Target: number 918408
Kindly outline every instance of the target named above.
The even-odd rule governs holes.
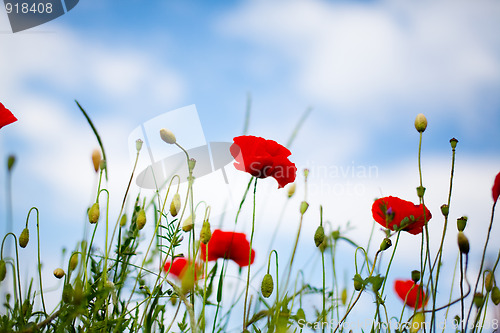
[[[8,14],[12,13],[19,14],[30,14],[28,13],[37,14],[51,14],[53,10],[52,3],[42,3],[44,2],[30,4],[25,2],[23,3],[14,3],[6,2],[5,7]]]

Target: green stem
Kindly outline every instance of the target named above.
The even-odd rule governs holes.
[[[253,240],[255,224],[256,201],[256,194],[257,184],[258,178],[255,178],[253,196],[253,203],[252,222],[252,226],[250,240],[249,254],[249,258],[247,274],[247,279],[246,284],[244,304],[243,321],[243,330],[247,329],[246,325],[247,317],[247,309],[248,293],[250,280],[252,249]]]

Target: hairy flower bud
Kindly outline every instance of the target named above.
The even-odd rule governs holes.
[[[102,158],[101,153],[99,149],[94,149],[92,153],[92,160],[95,172],[97,172],[99,171],[100,163]]]
[[[176,142],[176,138],[174,134],[169,130],[164,128],[163,127],[160,131],[160,135],[162,140],[167,143],[170,144],[175,144]]]
[[[207,219],[203,223],[202,228],[200,234],[200,242],[206,245],[209,241],[211,237],[211,233],[210,224]]]
[[[319,247],[323,242],[325,238],[325,235],[323,226],[319,225],[314,235],[314,240],[316,247]]]
[[[170,207],[170,212],[173,217],[177,216],[178,212],[179,213],[181,206],[181,201],[179,193],[175,193],[172,200]]]
[[[474,294],[473,301],[474,305],[478,308],[481,308],[483,306],[484,302],[484,297],[482,293],[478,292]]]
[[[300,213],[303,215],[307,210],[309,206],[309,205],[306,201],[302,201],[300,207]]]
[[[4,280],[6,276],[6,263],[3,259],[1,260],[0,261],[0,282]]]
[[[88,211],[88,215],[89,221],[92,225],[93,224],[97,223],[100,215],[99,203],[95,202]]]
[[[120,226],[123,227],[126,225],[127,219],[127,215],[125,214],[123,214],[120,220]]]
[[[463,216],[457,219],[457,228],[459,231],[463,231],[465,228],[467,224],[468,218],[465,216]]]
[[[182,229],[184,232],[188,232],[192,230],[194,226],[195,215],[191,215],[185,219],[182,223]]]
[[[491,294],[491,298],[494,304],[496,305],[500,304],[500,289],[496,286],[494,287],[493,288]]]
[[[490,292],[493,288],[495,280],[494,275],[490,270],[486,275],[485,280],[484,282],[486,291]]]
[[[427,126],[427,120],[425,116],[421,113],[419,114],[418,114],[415,120],[415,127],[417,131],[421,133],[425,131]]]
[[[288,186],[288,190],[287,194],[288,198],[291,198],[294,194],[296,190],[296,185],[297,184],[294,183],[290,184],[290,186]]]
[[[261,286],[261,290],[263,297],[268,298],[270,297],[272,293],[274,288],[274,284],[273,279],[271,274],[267,273],[263,278]]]
[[[74,252],[71,256],[70,258],[69,265],[69,270],[71,271],[75,270],[78,264],[78,253]]]
[[[380,245],[380,251],[384,251],[391,247],[392,245],[392,241],[388,238],[384,238]]]
[[[54,276],[58,279],[64,278],[65,274],[64,270],[60,268],[56,268],[53,272]]]
[[[19,237],[19,246],[22,246],[20,247],[25,248],[27,245],[29,241],[29,232],[28,228],[24,228]]]
[[[142,230],[144,227],[146,223],[146,216],[145,212],[143,208],[141,208],[138,213],[137,216],[136,220],[137,228],[138,230]]]
[[[360,274],[355,274],[354,279],[354,288],[356,291],[360,291],[363,287],[362,278]]]
[[[462,231],[459,231],[457,239],[458,241],[458,245],[461,253],[464,254],[468,254],[470,248],[468,239]]]

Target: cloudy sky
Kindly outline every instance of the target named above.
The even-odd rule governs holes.
[[[131,171],[130,134],[148,120],[180,107],[195,104],[206,142],[231,142],[233,137],[242,134],[247,103],[252,100],[248,133],[285,143],[305,110],[312,108],[290,149],[298,169],[311,168],[308,197],[312,209],[304,226],[303,255],[312,253],[305,237],[311,237],[318,223],[318,208],[321,203],[333,228],[344,228],[349,220],[353,228],[348,235],[361,243],[367,240],[372,221],[370,210],[374,198],[391,194],[417,203],[418,170],[417,165],[418,135],[413,126],[415,116],[422,111],[430,122],[424,135],[422,164],[428,205],[434,217],[430,226],[436,248],[443,224],[438,207],[447,200],[451,159],[450,137],[459,139],[449,235],[447,268],[453,267],[456,256],[454,219],[465,214],[475,227],[469,230],[473,256],[481,252],[491,207],[491,184],[500,167],[500,20],[499,1],[319,1],[151,1],[81,1],[73,10],[53,21],[23,32],[12,34],[5,10],[0,10],[0,101],[18,117],[19,121],[0,130],[1,159],[15,153],[18,162],[13,174],[14,232],[21,232],[30,206],[41,208],[42,248],[50,262],[49,273],[58,262],[62,246],[71,249],[84,228],[85,210],[95,197],[96,180],[89,157],[98,142],[74,102],[76,98],[89,113],[101,135],[108,155],[112,213],[116,214]],[[269,225],[274,226],[285,200],[283,191],[277,191],[274,180],[260,181],[261,191],[257,236],[257,260],[262,265],[267,255],[259,256],[259,245],[265,253]],[[217,202],[238,202],[248,178],[228,165],[225,169],[230,181],[226,186],[220,171],[198,180],[199,201],[208,197]],[[402,234],[405,240],[395,277],[405,277],[419,261],[409,260],[421,240]],[[293,226],[279,230],[292,238],[298,224],[297,208],[304,195],[303,177],[299,171],[297,196],[292,199],[284,222]],[[3,185],[0,194],[2,221],[6,215],[6,198]],[[172,130],[182,137],[187,129],[173,125]],[[249,231],[248,217],[237,229]],[[7,176],[3,167],[0,174],[3,184]],[[232,227],[232,217],[222,223]],[[494,257],[499,249],[491,248],[490,255]],[[287,252],[291,244],[279,244]],[[383,235],[377,230],[377,243]],[[158,129],[172,124],[158,124]]]

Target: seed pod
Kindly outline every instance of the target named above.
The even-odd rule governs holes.
[[[314,235],[314,240],[316,247],[319,247],[324,240],[325,238],[324,228],[320,225],[317,229]]]
[[[419,114],[418,114],[415,120],[415,127],[417,131],[421,133],[425,131],[427,126],[427,120],[425,116],[421,113]]]
[[[176,142],[176,138],[174,134],[170,130],[163,128],[160,131],[160,135],[162,140],[167,143],[170,144],[175,144]]]
[[[391,247],[392,245],[392,243],[390,239],[388,238],[384,238],[380,245],[380,251],[384,251]]]
[[[482,307],[484,303],[484,299],[483,294],[478,292],[474,294],[473,301],[474,305],[478,308],[480,308]]]
[[[455,149],[457,145],[458,141],[456,138],[452,138],[451,140],[450,138],[450,142],[452,149]]]
[[[306,201],[302,201],[300,207],[300,213],[303,215],[307,210],[309,206],[309,205]]]
[[[58,279],[64,278],[65,274],[64,270],[60,268],[56,268],[53,272],[54,276]]]
[[[485,278],[485,288],[489,293],[493,288],[493,286],[495,281],[493,273],[491,271],[489,272],[488,272]]]
[[[181,206],[181,201],[179,193],[175,193],[172,200],[170,207],[170,212],[173,217],[177,216],[178,212],[179,213]]]
[[[95,202],[88,211],[88,215],[89,221],[92,225],[93,224],[97,223],[100,215],[99,203]]]
[[[500,304],[500,289],[496,286],[492,289],[491,298],[492,300],[495,305],[496,305]]]
[[[141,139],[137,139],[136,142],[136,149],[138,153],[142,148],[143,142]]]
[[[447,217],[449,214],[449,206],[447,204],[443,204],[440,208],[441,208],[441,213],[442,211],[443,216]]]
[[[211,233],[210,224],[207,219],[203,222],[203,225],[200,234],[200,242],[206,245],[209,241],[211,238]]]
[[[62,296],[62,300],[66,303],[70,303],[72,301],[73,295],[73,289],[71,285],[72,284],[66,284],[63,288]]]
[[[146,223],[146,216],[145,212],[143,208],[141,208],[138,213],[137,216],[136,220],[137,228],[138,230],[142,230],[144,227]]]
[[[6,263],[3,259],[1,260],[0,261],[0,282],[4,280],[6,276]]]
[[[69,265],[69,270],[71,271],[75,270],[78,264],[78,253],[74,252],[71,256],[70,258]]]
[[[20,236],[19,237],[19,245],[23,248],[25,248],[27,245],[29,241],[29,232],[28,228],[24,228]]]
[[[98,172],[99,170],[101,159],[102,159],[100,150],[98,149],[94,149],[92,153],[92,160],[95,172]]]
[[[263,297],[268,298],[270,297],[272,293],[274,288],[274,284],[273,279],[271,274],[267,273],[263,278],[261,285],[261,290]]]
[[[418,270],[413,270],[411,273],[411,277],[414,282],[415,283],[416,283],[420,280],[421,274],[422,273]]]
[[[465,229],[468,219],[466,216],[463,216],[457,219],[457,228],[459,231],[463,231]]]
[[[126,225],[127,219],[127,215],[125,214],[123,214],[120,220],[120,226],[123,227]]]
[[[462,231],[460,231],[457,238],[458,240],[458,245],[461,253],[464,254],[468,254],[470,248],[468,239]]]
[[[190,158],[188,162],[188,167],[190,171],[191,169],[191,172],[194,168],[196,164],[196,160],[194,158]]]

